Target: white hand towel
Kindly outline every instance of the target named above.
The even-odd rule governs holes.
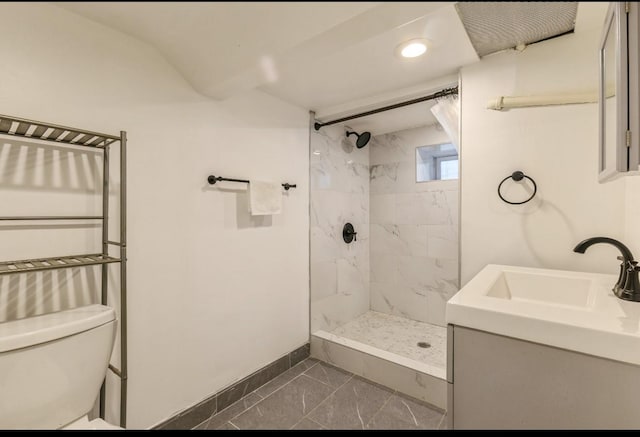
[[[253,215],[268,215],[281,213],[282,207],[282,202],[281,185],[276,183],[252,180],[249,184],[249,212]]]

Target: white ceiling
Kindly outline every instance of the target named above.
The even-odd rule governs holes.
[[[256,88],[306,109],[313,110],[322,121],[362,108],[379,106],[424,95],[450,85],[459,68],[478,59],[455,9],[455,2],[55,2],[56,5],[135,37],[152,45],[201,93],[216,99],[224,99],[236,93]],[[349,122],[354,129],[368,130],[378,134],[415,126],[426,113],[426,125],[434,122],[427,102]],[[580,2],[575,31],[600,25],[608,2]],[[398,43],[419,37],[429,40],[428,54],[414,59],[401,59],[393,54]]]
[[[376,35],[355,43],[342,45],[332,53],[307,60],[304,64],[292,66],[281,73],[279,81],[261,86],[266,92],[303,107],[318,111],[329,106],[422,83],[436,78],[454,73],[462,66],[479,60],[455,11],[454,4],[450,3],[421,16],[426,9],[416,8],[413,21],[383,30]],[[427,55],[415,58],[400,58],[393,53],[400,43],[415,38],[425,38],[429,42]],[[360,25],[354,21],[353,26]]]
[[[159,50],[198,91],[213,98],[222,99],[241,91],[258,87],[268,93],[304,108],[319,111],[323,108],[413,85],[454,72],[462,65],[478,59],[457,16],[453,2],[57,2],[56,5],[145,41]],[[396,45],[408,39],[425,36],[430,42],[428,56],[412,59],[399,59],[393,54]]]
[[[436,125],[437,121],[429,109],[437,102],[430,101],[351,120],[344,123],[358,133],[370,131],[374,136],[427,125]],[[457,79],[457,75],[450,75],[424,84],[425,86],[408,88],[384,95],[372,96],[366,99],[354,101],[348,104],[327,108],[317,114],[317,118],[322,121],[337,119],[354,113],[363,112],[376,108],[426,95],[443,88],[455,86]],[[581,2],[578,7],[578,11],[576,19],[575,32],[582,32],[601,27],[604,20],[609,2]]]

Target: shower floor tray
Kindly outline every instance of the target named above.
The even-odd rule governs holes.
[[[446,360],[446,338],[447,332],[446,328],[426,323],[386,314],[372,311],[368,312],[345,324],[333,330],[332,334],[360,342],[382,350],[390,352],[425,365],[419,366],[435,376],[445,378]],[[423,343],[427,343],[426,349]]]

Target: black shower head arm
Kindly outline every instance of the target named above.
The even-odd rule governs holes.
[[[371,136],[370,132],[366,132],[366,131],[361,134],[359,134],[355,132],[351,132],[347,131],[346,136],[348,137],[353,134],[357,137],[356,143],[356,147],[358,148],[362,148],[366,146],[367,145],[369,141]]]

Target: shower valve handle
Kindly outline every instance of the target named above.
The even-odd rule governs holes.
[[[355,232],[353,225],[350,223],[346,223],[343,228],[343,239],[346,243],[350,243],[353,241],[357,241],[356,234],[357,236],[357,232]]]

